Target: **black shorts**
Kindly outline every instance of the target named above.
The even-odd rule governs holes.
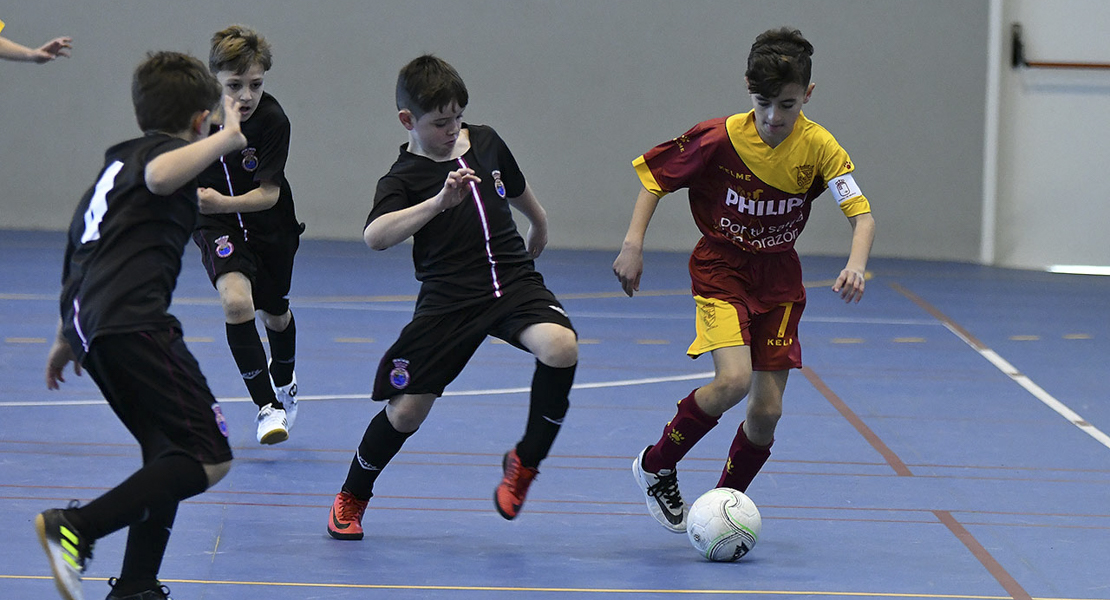
[[[522,331],[532,324],[554,323],[575,331],[569,318],[555,296],[542,283],[527,281],[509,290],[500,298],[449,313],[415,317],[402,331],[399,337],[382,358],[376,374],[372,398],[381,401],[402,394],[442,394],[446,386],[456,378],[486,338],[491,335],[526,351],[518,338]]]
[[[294,258],[299,246],[299,233],[291,232],[284,235],[252,236],[245,240],[242,228],[210,228],[206,227],[194,230],[193,241],[200,249],[204,266],[214,287],[220,276],[230,272],[242,272],[251,282],[254,307],[273,315],[284,315],[289,309],[288,293],[290,289]]]
[[[180,331],[174,327],[157,331],[128,333],[99,336],[93,340],[83,364],[118,417],[142,447],[144,463],[165,455],[185,454],[204,464],[218,464],[232,459],[225,419],[195,359],[186,347]]]

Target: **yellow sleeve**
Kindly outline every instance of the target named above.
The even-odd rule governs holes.
[[[1,21],[0,19],[0,31],[1,33],[3,29],[5,25],[5,24],[2,19]]]
[[[661,187],[658,183],[647,165],[643,155],[641,155],[634,160],[632,164],[644,188],[654,195],[658,198],[662,198],[667,192],[663,191]]]
[[[871,212],[869,202],[865,196],[859,195],[841,204],[840,207],[845,216],[850,218],[858,215]]]

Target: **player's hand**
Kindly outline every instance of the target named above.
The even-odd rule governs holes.
[[[641,250],[624,246],[613,264],[613,271],[619,281],[624,292],[630,297],[638,290],[643,268],[643,255]]]
[[[546,227],[533,224],[529,228],[526,239],[526,250],[533,259],[538,258],[545,248],[548,240]]]
[[[237,139],[235,145],[240,148],[245,146],[247,142],[245,137],[241,132],[241,115],[240,111],[242,103],[232,97],[224,95],[222,99],[221,114],[214,118],[213,122],[221,127],[225,135],[233,136]]]
[[[480,180],[472,169],[462,168],[449,173],[445,182],[444,186],[439,195],[439,208],[441,212],[459,205],[472,194],[471,184],[480,184]]]
[[[45,379],[47,388],[51,390],[59,389],[59,382],[65,382],[64,375],[64,370],[67,364],[72,362],[74,366],[74,371],[76,375],[80,376],[82,372],[81,366],[76,360],[71,347],[64,339],[56,338],[48,356],[45,373]]]
[[[845,268],[841,272],[836,281],[832,287],[832,291],[838,292],[843,300],[847,303],[855,302],[857,303],[861,300],[864,293],[865,283],[865,276],[864,272],[855,269]]]
[[[201,214],[216,214],[228,212],[225,208],[225,196],[211,188],[202,188],[197,188],[198,209]]]
[[[72,38],[68,37],[58,37],[48,42],[39,48],[35,50],[32,59],[36,63],[40,64],[54,60],[57,56],[70,57],[69,49],[72,48]]]

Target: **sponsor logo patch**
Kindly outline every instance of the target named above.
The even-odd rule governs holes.
[[[213,404],[212,409],[214,413],[215,420],[219,430],[225,438],[229,437],[229,432],[227,422],[222,412],[221,407],[217,404]]]
[[[503,199],[507,198],[506,197],[506,189],[504,184],[501,178],[501,172],[498,170],[493,170],[492,175],[494,179],[494,184],[496,193]]]
[[[408,370],[409,361],[404,359],[393,359],[394,368],[390,371],[390,384],[396,389],[405,389],[409,384],[412,379]]]
[[[229,257],[234,251],[234,245],[229,240],[229,236],[224,235],[215,240],[216,247],[215,252],[218,257],[223,258]]]
[[[259,167],[259,160],[256,155],[257,149],[249,147],[241,151],[243,157],[241,165],[244,170],[248,172],[253,172]]]

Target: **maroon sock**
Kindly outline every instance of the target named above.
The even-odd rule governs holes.
[[[726,487],[745,492],[756,475],[768,459],[773,441],[766,446],[757,446],[749,440],[744,432],[742,422],[733,441],[729,451],[728,460],[716,487]]]
[[[649,472],[656,473],[663,469],[674,469],[678,461],[682,459],[688,451],[718,423],[719,418],[709,416],[697,405],[694,396],[696,389],[679,402],[676,414],[666,426],[660,439],[644,456],[643,468]]]

